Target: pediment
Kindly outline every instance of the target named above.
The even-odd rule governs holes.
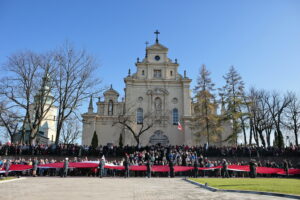
[[[163,45],[159,43],[156,43],[152,45],[148,47],[147,46],[147,50],[161,50],[168,51],[168,48]]]

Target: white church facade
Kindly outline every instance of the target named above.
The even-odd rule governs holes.
[[[102,102],[99,98],[95,109],[91,98],[87,113],[82,114],[83,122],[82,145],[90,145],[95,131],[98,137],[99,145],[104,145],[108,144],[119,145],[120,136],[124,145],[136,145],[137,143],[129,129],[121,124],[117,123],[120,117],[128,117],[130,120],[129,126],[137,132],[148,125],[149,129],[140,136],[140,146],[159,144],[166,145],[195,145],[204,144],[207,140],[196,140],[195,136],[191,128],[191,119],[193,116],[193,106],[190,89],[191,79],[187,76],[185,71],[182,76],[178,71],[179,65],[176,59],[173,61],[168,56],[168,48],[159,43],[157,35],[156,41],[153,45],[146,47],[146,51],[145,58],[136,62],[136,72],[131,74],[129,70],[128,76],[124,78],[125,86],[125,96],[120,102],[118,92],[111,88],[104,92],[104,99]],[[225,145],[221,142],[229,133],[221,133],[219,142],[215,145]],[[182,131],[178,129],[178,121],[182,127]],[[230,132],[227,128],[225,132]],[[151,123],[148,122],[151,118]]]

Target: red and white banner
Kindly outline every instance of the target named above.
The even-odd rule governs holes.
[[[257,167],[256,170],[258,174],[273,174],[286,175],[286,173],[283,169],[279,168],[261,167]],[[98,166],[98,161],[89,161],[87,162],[70,162],[69,164],[69,168],[97,168]],[[245,172],[249,172],[250,171],[249,166],[250,165],[229,165],[228,170]],[[21,165],[17,164],[17,165],[13,164],[10,168],[9,171],[23,171],[32,169],[32,165]],[[154,165],[151,167],[151,171],[156,172],[168,172],[171,170],[170,169],[168,165]],[[60,163],[52,163],[40,165],[37,167],[42,168],[63,168],[64,163],[62,162],[58,162]],[[174,166],[174,171],[176,172],[180,172],[189,171],[194,169],[194,167],[188,166]],[[133,165],[129,167],[129,170],[134,171],[146,171],[147,169],[146,165],[137,166]],[[121,170],[125,170],[124,166],[110,164],[105,164],[105,168],[110,169]],[[199,167],[198,170],[207,170],[205,171],[212,170],[220,169],[223,167],[221,166],[217,166],[215,167]],[[291,175],[300,174],[300,169],[289,169],[289,175]],[[0,168],[0,173],[5,173],[5,170]]]

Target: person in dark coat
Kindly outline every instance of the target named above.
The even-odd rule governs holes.
[[[124,176],[124,178],[128,178],[129,176],[129,168],[130,162],[129,164],[129,159],[126,155],[125,161],[124,159],[123,165],[125,169]]]
[[[249,163],[250,173],[249,174],[250,178],[256,178],[257,173],[256,172],[257,163],[256,165],[255,160],[251,160]]]
[[[199,165],[197,159],[194,161],[193,167],[194,165],[193,173],[194,171],[194,178],[197,178],[198,176],[198,169]]]
[[[99,172],[99,176],[101,179],[104,175],[104,172],[105,162],[103,158],[101,158],[99,162],[98,168]]]
[[[5,176],[7,177],[9,173],[9,170],[11,165],[11,161],[8,159],[7,159],[4,165],[5,172]]]
[[[68,172],[69,162],[68,158],[65,158],[63,169],[63,173],[62,177],[67,177]]]
[[[169,164],[169,171],[170,169],[169,176],[172,178],[174,178],[174,174],[175,176],[174,171],[174,164],[172,159],[170,159]]]
[[[287,160],[284,160],[283,165],[284,170],[287,176],[289,175],[288,170],[289,172],[289,164]]]
[[[222,164],[222,177],[224,178],[226,178],[224,177],[229,178],[228,169],[228,164],[226,160],[227,159],[223,159]]]
[[[35,157],[32,164],[33,164],[33,169],[32,173],[33,177],[36,177],[38,166],[38,161],[36,157]]]
[[[150,178],[151,178],[151,173],[152,163],[150,159],[151,158],[149,158],[146,164],[147,170],[147,177]]]

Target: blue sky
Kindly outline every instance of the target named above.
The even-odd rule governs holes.
[[[123,95],[124,84],[123,79],[127,74],[129,67],[133,73],[135,69],[134,63],[137,57],[144,58],[145,40],[154,43],[155,37],[153,33],[157,28],[161,33],[159,37],[161,43],[169,48],[169,55],[171,59],[177,58],[180,65],[180,73],[187,69],[187,75],[193,79],[192,87],[195,83],[197,74],[201,65],[205,64],[212,73],[212,78],[218,87],[224,86],[224,82],[222,77],[228,70],[230,66],[234,65],[243,78],[247,86],[283,91],[290,90],[300,94],[300,0],[207,0],[182,1],[176,0],[153,0],[149,1],[133,0],[87,1],[65,0],[19,0],[0,0],[0,64],[4,63],[9,55],[20,50],[29,49],[37,52],[41,52],[54,49],[66,40],[71,41],[77,48],[83,48],[96,57],[98,62],[101,66],[98,72],[98,76],[103,79],[103,85],[112,85]]]

